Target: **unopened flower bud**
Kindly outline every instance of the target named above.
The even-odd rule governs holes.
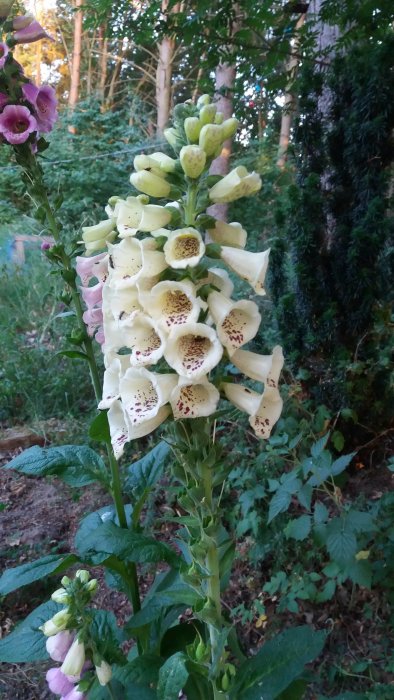
[[[199,137],[200,132],[202,127],[202,123],[200,121],[197,117],[189,117],[184,120],[184,128],[187,139],[192,143],[198,143]]]
[[[130,182],[137,190],[141,191],[150,196],[158,198],[166,197],[170,194],[171,188],[170,184],[165,180],[152,172],[146,170],[142,170],[133,174],[130,177]]]
[[[95,666],[95,668],[98,680],[101,686],[106,686],[112,677],[112,669],[110,665],[106,661],[102,660],[99,666]]]
[[[150,200],[149,201],[149,196],[148,196],[144,194],[139,194],[141,195],[137,195],[137,198],[142,204],[147,205],[148,205]]]
[[[189,145],[182,148],[180,152],[180,160],[183,170],[188,177],[195,179],[199,177],[203,171],[206,163],[206,153],[199,146],[193,145]]]
[[[77,578],[83,583],[87,583],[90,579],[90,575],[88,571],[83,569],[81,570],[77,570],[76,575],[75,573],[75,578]]]
[[[71,616],[64,610],[57,613],[49,620],[43,624],[40,628],[44,635],[49,637],[57,634],[66,628]]]
[[[223,691],[227,691],[229,688],[230,682],[227,673],[223,673],[225,674],[222,677],[221,683],[222,689]]]
[[[223,133],[221,125],[210,124],[206,124],[202,129],[200,133],[199,140],[199,145],[205,152],[209,156],[214,155],[216,151],[223,141]]]
[[[67,586],[71,584],[72,583],[71,579],[67,576],[63,576],[65,577],[62,577],[61,582],[62,586]]]
[[[208,94],[204,94],[200,96],[197,101],[197,107],[200,108],[204,106],[204,105],[208,105],[211,101],[210,95]]]
[[[213,123],[214,121],[217,110],[216,104],[209,104],[203,106],[200,111],[199,118],[203,125]]]
[[[68,676],[79,676],[82,670],[83,666],[85,662],[85,650],[84,643],[78,639],[75,639],[70,648],[61,667],[61,672]]]
[[[206,652],[206,647],[202,639],[200,639],[195,652],[195,657],[197,661],[201,661],[204,656]]]
[[[60,588],[58,589],[52,593],[51,598],[54,602],[56,602],[60,604],[67,604],[69,601],[69,596],[64,588]]]
[[[232,138],[235,134],[238,128],[239,122],[236,118],[230,118],[225,120],[222,124],[224,139]]]
[[[98,583],[97,579],[91,579],[85,586],[86,590],[91,593],[95,593],[98,587]]]
[[[220,125],[223,123],[224,119],[224,114],[221,112],[217,112],[215,116],[214,123]]]
[[[175,128],[167,128],[166,130],[165,128],[163,134],[169,144],[175,149],[176,147],[178,134]]]

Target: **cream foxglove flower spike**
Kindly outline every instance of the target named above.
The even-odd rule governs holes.
[[[109,244],[109,282],[110,286],[118,289],[133,287],[141,277],[153,277],[161,273],[167,266],[164,255],[161,251],[156,250],[156,243],[154,238],[148,238],[141,240],[134,238],[125,238],[118,244]]]
[[[284,363],[283,352],[281,346],[275,346],[271,355],[262,355],[248,351],[242,350],[238,350],[232,355],[231,360],[235,367],[248,377],[272,387],[277,388],[280,374]]]
[[[275,424],[279,419],[283,406],[283,402],[278,389],[266,386],[262,395],[243,386],[237,384],[225,383],[221,386],[227,399],[240,410],[249,414],[249,423],[255,432],[257,437],[264,439],[268,439]]]
[[[131,427],[156,417],[160,408],[168,402],[171,393],[177,383],[178,378],[176,374],[162,374],[151,372],[143,368],[129,368],[120,381],[120,395],[122,402],[123,408],[129,420]]]
[[[159,198],[168,197],[171,190],[171,185],[162,177],[155,172],[144,169],[131,174],[130,179],[131,184],[138,190],[152,197]]]
[[[87,254],[103,249],[108,241],[112,241],[116,238],[115,223],[115,219],[109,219],[100,222],[99,224],[87,227],[82,227],[82,242],[84,243]]]
[[[148,232],[164,227],[171,221],[171,213],[167,208],[156,205],[143,204],[138,197],[128,197],[127,200],[121,200],[115,206],[114,212],[116,216],[116,225],[121,239],[122,238],[135,235],[137,231]]]
[[[260,253],[255,253],[237,249],[231,247],[223,246],[221,249],[221,258],[237,275],[248,282],[252,287],[257,295],[262,296],[266,294],[263,286],[268,266],[270,249]]]
[[[244,248],[247,240],[247,234],[240,223],[236,222],[228,223],[218,220],[216,220],[214,229],[207,229],[210,239],[215,243],[220,245],[236,247],[237,248]]]

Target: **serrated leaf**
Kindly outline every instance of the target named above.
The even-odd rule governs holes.
[[[0,640],[0,662],[13,663],[18,663],[48,660],[48,654],[46,650],[46,638],[39,628],[45,622],[52,617],[55,613],[59,611],[59,606],[52,601],[48,601],[37,608],[7,636]]]
[[[311,453],[312,457],[316,459],[322,453],[325,448],[328,441],[329,435],[329,433],[325,435],[312,445],[311,449]]]
[[[309,484],[305,484],[298,490],[297,497],[300,504],[301,505],[308,510],[310,510],[311,503],[313,492],[313,488]]]
[[[336,582],[334,579],[330,579],[330,580],[326,582],[323,588],[317,593],[316,598],[316,603],[322,603],[327,601],[331,599],[335,593],[336,587]]]
[[[187,657],[184,653],[178,652],[169,658],[160,669],[159,676],[159,680],[157,688],[157,696],[162,700],[178,700],[179,694],[186,683],[189,675],[189,672],[186,666]]]
[[[268,522],[269,524],[280,512],[285,512],[288,508],[290,504],[291,500],[291,494],[287,491],[281,488],[275,493],[275,494],[271,500],[269,507]]]
[[[103,562],[108,556],[113,555],[124,561],[131,561],[139,563],[146,563],[164,561],[176,567],[179,565],[179,555],[167,545],[153,538],[119,527],[113,522],[102,522],[83,539],[78,539],[78,551],[81,556],[88,558],[97,554],[104,555]]]
[[[314,508],[314,519],[315,523],[320,524],[327,522],[329,515],[329,514],[328,510],[324,504],[320,502],[316,502]]]
[[[257,655],[249,659],[239,668],[231,694],[231,700],[273,700],[282,692],[300,675],[305,665],[317,657],[323,649],[326,636],[324,632],[316,632],[306,626],[286,630],[273,639],[265,643]]]
[[[107,484],[108,477],[104,463],[100,456],[92,449],[84,445],[66,445],[46,448],[35,446],[26,450],[5,465],[5,469],[13,469],[26,475],[36,477],[54,475],[59,477],[71,486],[80,487],[90,484],[97,480]]]
[[[370,562],[365,560],[353,560],[345,569],[344,573],[355,583],[366,588],[370,589],[372,581],[372,570]]]
[[[347,530],[356,532],[360,533],[365,532],[373,532],[377,531],[377,527],[374,522],[373,518],[371,514],[367,512],[352,510],[347,512],[345,519],[345,526]]]
[[[341,431],[335,430],[332,435],[331,440],[335,448],[338,452],[342,451],[343,447],[344,447],[345,441],[345,440],[343,435]]]
[[[89,629],[90,638],[94,639],[95,645],[100,655],[110,664],[118,663],[122,663],[126,661],[125,657],[120,648],[121,643],[125,640],[124,631],[118,627],[114,613],[106,610],[92,610],[91,611],[92,620]]]
[[[327,531],[326,546],[329,553],[333,560],[336,561],[339,565],[344,566],[352,560],[357,550],[357,541],[353,532],[350,532],[344,529],[342,521],[338,518],[331,521],[327,527]]]
[[[74,554],[61,554],[59,555],[49,555],[42,558],[5,571],[0,578],[0,595],[5,595],[24,586],[48,576],[60,573],[64,571],[79,560]]]
[[[298,518],[291,520],[287,525],[285,531],[286,537],[294,539],[298,541],[303,541],[309,535],[311,528],[311,517],[307,515],[303,515]]]

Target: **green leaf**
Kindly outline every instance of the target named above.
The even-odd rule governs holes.
[[[164,441],[160,441],[154,448],[140,459],[125,469],[125,490],[131,490],[135,495],[139,496],[147,489],[151,489],[160,477],[171,453],[170,447]]]
[[[114,613],[106,610],[91,610],[92,620],[89,629],[90,636],[94,641],[96,647],[99,653],[108,663],[112,664],[116,663],[120,664],[125,663],[126,659],[120,648],[121,643],[125,640],[124,631],[118,627]]]
[[[285,534],[287,538],[292,538],[298,541],[302,541],[306,539],[311,529],[311,517],[307,515],[303,515],[298,518],[291,520],[287,525],[285,529]]]
[[[56,356],[63,356],[67,357],[71,359],[85,360],[89,360],[88,356],[84,353],[80,351],[72,350],[64,350],[59,352],[58,353],[57,351]]]
[[[339,475],[350,463],[354,456],[355,456],[356,452],[354,452],[349,454],[340,456],[339,458],[334,461],[331,467],[332,474],[335,476]]]
[[[160,669],[159,676],[159,680],[157,688],[157,697],[161,700],[178,700],[179,694],[186,683],[189,675],[189,672],[186,666],[187,656],[181,652],[178,652],[169,658]]]
[[[355,583],[359,585],[370,589],[372,581],[372,570],[371,565],[369,561],[363,560],[357,561],[355,558],[346,568],[344,573]]]
[[[89,447],[82,445],[66,445],[47,448],[35,446],[26,450],[5,465],[5,469],[13,469],[26,475],[35,477],[55,475],[62,479],[71,486],[80,487],[90,484],[97,480],[107,484],[108,478],[106,468],[100,456]]]
[[[316,502],[315,504],[314,511],[314,519],[315,523],[320,524],[324,523],[328,520],[329,514],[328,510],[324,504],[320,502]]]
[[[133,561],[139,563],[143,563],[164,561],[176,567],[179,565],[179,555],[167,545],[152,538],[126,529],[122,529],[112,522],[102,522],[83,539],[78,537],[78,551],[81,556],[87,558],[96,554],[105,555],[102,560],[113,554],[123,561]]]
[[[303,700],[307,687],[308,683],[303,679],[299,679],[292,682],[287,689],[278,696],[277,695],[277,700]]]
[[[316,598],[316,602],[321,603],[325,602],[331,599],[335,593],[336,587],[336,582],[334,579],[330,579],[330,580],[326,582],[322,590],[317,593]]]
[[[344,529],[342,521],[338,518],[335,518],[329,523],[327,527],[326,547],[332,559],[342,566],[344,566],[352,560],[357,550],[357,541],[354,533]]]
[[[289,629],[264,644],[259,653],[255,656],[249,659],[239,668],[234,686],[230,696],[232,700],[273,700],[291,684],[302,672],[305,665],[313,660],[319,655],[323,648],[326,636],[324,632],[316,632],[307,626]]]
[[[57,574],[67,569],[79,560],[74,554],[60,554],[58,555],[49,555],[38,560],[24,564],[14,568],[6,570],[0,578],[0,595],[5,595],[31,583],[51,575]]]
[[[37,608],[7,636],[0,640],[0,662],[13,663],[18,663],[48,660],[48,655],[46,648],[46,638],[39,628],[45,622],[52,617],[55,613],[59,611],[59,606],[55,603],[50,601],[41,605]]]
[[[298,491],[297,496],[299,502],[302,506],[308,510],[310,510],[312,497],[313,493],[313,487],[308,484],[304,484],[300,490]]]
[[[335,448],[338,452],[341,452],[344,446],[345,442],[345,441],[344,437],[341,431],[335,430],[332,435],[331,440]]]
[[[123,667],[120,670],[116,675],[116,678],[122,682],[126,687],[131,683],[148,686],[151,685],[156,685],[158,681],[159,671],[163,663],[163,659],[157,655],[149,654],[143,654],[142,656],[138,656]]]
[[[351,508],[346,515],[346,529],[349,530],[360,533],[367,532],[373,532],[377,531],[377,527],[374,522],[373,518],[371,514],[367,512],[352,510]]]
[[[326,434],[326,435],[321,438],[315,443],[312,445],[311,449],[311,453],[312,457],[316,459],[316,458],[320,456],[326,446],[329,437],[329,433]]]
[[[270,523],[278,514],[287,510],[290,504],[291,500],[291,494],[286,490],[280,487],[271,500],[269,508],[268,523]]]
[[[110,432],[109,427],[107,415],[107,411],[100,411],[98,415],[94,418],[89,427],[89,437],[93,440],[98,442],[102,442],[110,444],[111,440]]]

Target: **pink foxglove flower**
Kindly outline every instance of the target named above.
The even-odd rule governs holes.
[[[55,90],[49,86],[38,87],[31,83],[28,83],[22,86],[23,97],[33,106],[35,113],[39,131],[44,133],[51,131],[57,119],[58,115],[56,108],[57,106],[57,100],[55,94]]]
[[[87,287],[91,279],[95,278],[100,281],[104,282],[108,274],[108,254],[105,252],[89,257],[82,257],[80,256],[76,258],[76,271],[81,280],[83,286]]]
[[[60,669],[61,668],[52,668],[47,671],[46,678],[49,688],[52,693],[59,695],[66,695],[74,689],[74,685]]]
[[[45,38],[53,41],[52,37],[50,37],[37,20],[36,21],[32,15],[25,15],[14,18],[13,23],[13,28],[16,30],[13,35],[13,40],[17,43],[21,44],[34,42]]]
[[[0,68],[1,70],[4,66],[9,52],[9,49],[6,43],[2,42],[0,42]]]
[[[53,660],[59,662],[63,662],[72,643],[74,639],[74,634],[67,630],[63,630],[65,631],[60,632],[54,636],[50,637],[46,640],[46,648],[48,653]]]
[[[62,696],[59,700],[84,700],[85,696],[85,694],[78,690],[75,686],[66,696]]]
[[[27,108],[19,105],[7,105],[0,115],[0,132],[7,141],[13,145],[18,145],[26,142],[30,134],[38,130],[37,121]]]

